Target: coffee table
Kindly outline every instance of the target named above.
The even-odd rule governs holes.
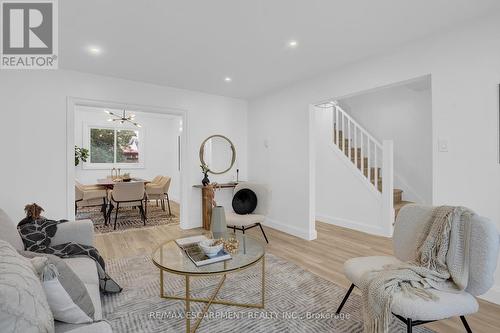
[[[173,240],[164,243],[154,250],[152,257],[152,261],[160,270],[160,297],[167,299],[180,300],[185,301],[185,312],[186,332],[191,333],[196,331],[209,308],[211,304],[220,304],[234,306],[254,308],[264,308],[265,304],[265,246],[260,241],[245,235],[231,235],[239,240],[239,248],[237,252],[231,255],[232,259],[199,267],[194,264],[180,247]],[[224,283],[227,274],[237,272],[253,266],[261,261],[262,268],[261,291],[261,302],[256,304],[238,303],[227,300],[217,299],[217,296]],[[214,275],[223,275],[213,294],[208,298],[199,298],[191,297],[190,292],[190,277],[216,276]],[[184,276],[185,284],[185,296],[176,296],[166,295],[164,289],[164,272],[180,275]],[[191,328],[190,302],[201,302],[206,303],[201,315],[195,317],[199,319],[197,319]]]

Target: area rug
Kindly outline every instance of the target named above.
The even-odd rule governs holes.
[[[112,212],[111,221],[106,227],[104,224],[104,217],[100,210],[100,207],[87,207],[83,208],[79,208],[76,218],[77,220],[88,219],[92,220],[94,224],[94,229],[95,233],[105,233],[128,230],[129,229],[143,228],[145,227],[140,215],[139,210],[132,208],[120,208],[118,213],[117,226],[116,230],[113,229],[115,211]],[[174,215],[168,216],[168,210],[164,211],[160,208],[153,204],[149,204],[147,211],[147,218],[146,227],[164,225],[179,224],[180,220],[178,216]]]
[[[335,332],[350,333],[363,331],[360,296],[352,294],[344,307],[342,316],[336,318],[335,311],[347,290],[313,274],[286,260],[267,253],[266,258],[266,305],[264,310],[221,305],[212,305],[197,331],[201,333],[228,332],[239,332],[265,333],[272,332]],[[148,257],[133,257],[107,261],[107,271],[124,288],[121,294],[103,295],[103,315],[111,324],[114,332],[173,332],[177,333],[185,331],[184,311],[184,302],[159,298],[159,271]],[[260,265],[256,265],[238,273],[229,274],[218,297],[244,303],[258,303],[260,299]],[[221,277],[191,277],[191,295],[195,297],[209,297]],[[165,273],[165,293],[181,296],[184,291],[184,278],[171,274]],[[390,325],[390,332],[404,332],[407,328],[394,317]],[[192,303],[191,311],[200,314],[204,303]],[[425,333],[433,331],[424,327],[415,327],[414,332]]]

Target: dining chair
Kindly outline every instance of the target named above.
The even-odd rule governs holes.
[[[109,205],[107,216],[107,221],[110,221],[112,211],[115,207],[114,231],[116,228],[117,218],[119,209],[125,207],[138,207],[139,209],[140,215],[143,221],[144,225],[146,225],[147,217],[147,205],[145,204],[146,198],[145,190],[143,182],[117,182],[114,186],[113,190],[110,190],[108,195]]]
[[[75,180],[75,216],[77,213],[79,207],[94,207],[101,206],[101,211],[106,222],[107,191],[105,187],[96,185],[85,185],[81,183],[77,180]]]
[[[471,232],[469,248],[469,277],[466,289],[460,292],[449,292],[432,289],[432,293],[439,298],[435,301],[430,301],[405,295],[402,291],[394,294],[391,306],[392,314],[407,325],[407,332],[411,333],[414,326],[459,316],[467,332],[472,332],[465,316],[478,312],[479,306],[475,296],[481,295],[488,291],[494,284],[499,246],[499,236],[495,226],[490,220],[473,214],[471,225]],[[402,208],[397,217],[394,230],[393,241],[394,256],[375,256],[352,258],[344,263],[344,274],[352,284],[337,309],[336,314],[339,314],[355,286],[359,286],[362,282],[364,274],[371,271],[383,270],[386,265],[396,264],[412,260],[417,250],[417,235],[421,234],[427,222],[432,217],[433,207],[411,204]]]
[[[161,203],[162,210],[165,211],[165,199],[168,206],[168,210],[169,216],[172,215],[171,210],[170,202],[168,193],[171,183],[171,177],[165,176],[161,176],[161,178],[156,182],[153,181],[157,178],[155,177],[151,183],[146,184],[146,192],[148,200],[153,200],[160,201]]]
[[[261,224],[263,223],[268,213],[270,197],[270,192],[267,185],[249,182],[241,182],[234,189],[234,194],[243,189],[250,189],[256,194],[257,200],[257,205],[254,211],[250,214],[240,215],[233,211],[226,211],[226,219],[227,227],[233,229],[233,231],[240,230],[244,234],[246,230],[256,227],[259,227],[265,239],[266,243],[269,243],[268,239]]]
[[[159,186],[161,181],[163,178],[163,176],[161,175],[157,175],[147,184],[146,185],[146,192],[148,187],[153,188]],[[156,201],[156,205],[158,208],[159,204],[159,200],[161,199],[147,199],[150,200],[154,200]]]

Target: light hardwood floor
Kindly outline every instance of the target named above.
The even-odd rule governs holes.
[[[267,252],[288,260],[322,277],[347,289],[351,283],[344,277],[342,268],[344,261],[352,257],[376,255],[389,255],[393,252],[390,239],[370,235],[344,228],[318,222],[316,225],[318,237],[315,241],[307,241],[270,228],[264,228],[271,243],[267,246]],[[113,233],[96,235],[96,246],[104,257],[108,259],[146,254],[150,254],[156,246],[165,241],[177,238],[201,233],[202,229],[183,230],[177,225],[163,226]],[[473,332],[500,332],[500,306],[480,300],[480,311],[476,314],[467,318]],[[446,320],[426,325],[438,332],[466,332],[458,318]],[[252,229],[246,232],[258,238],[262,237],[258,229]],[[178,213],[178,205],[172,204],[173,211]]]

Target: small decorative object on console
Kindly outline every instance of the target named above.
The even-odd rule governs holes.
[[[207,165],[205,164],[201,164],[200,166],[202,170],[203,175],[204,173],[204,179],[203,177],[202,182],[203,186],[207,186],[210,182],[209,178],[208,177],[208,173],[209,169]]]

